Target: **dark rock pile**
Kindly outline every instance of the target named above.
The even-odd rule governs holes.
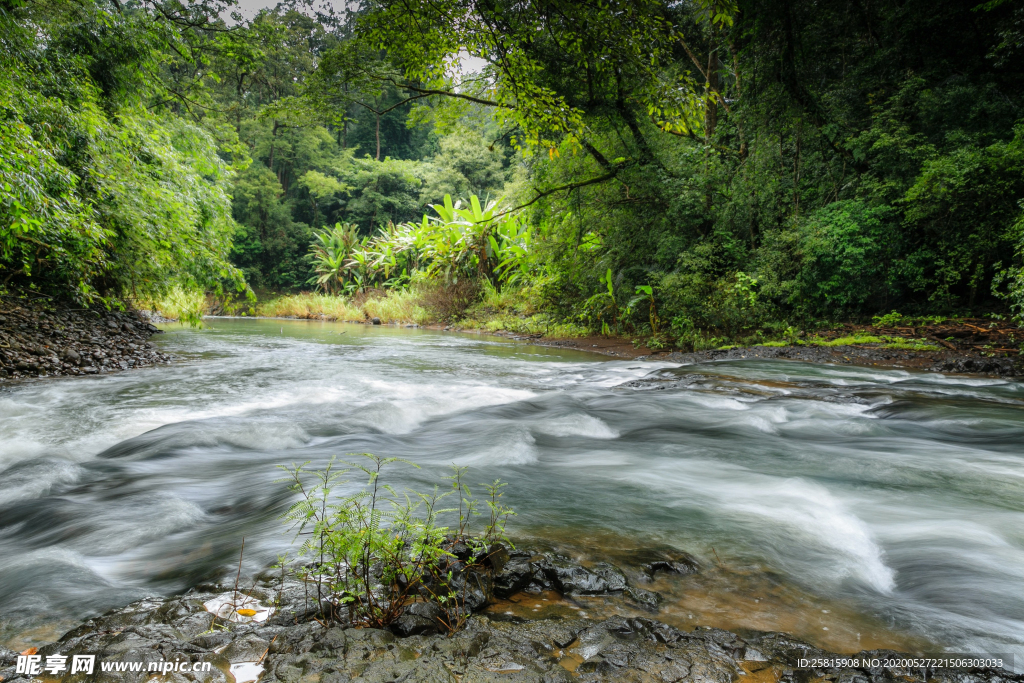
[[[52,307],[18,298],[0,297],[0,381],[14,378],[98,374],[170,362],[171,356],[157,351],[148,340],[158,329],[137,312],[121,312],[102,309],[77,309]]]
[[[620,596],[637,606],[655,613],[662,599],[660,594],[632,585],[623,571],[610,563],[600,562],[589,568],[566,556],[550,553],[545,554],[526,550],[514,550],[502,570],[494,578],[494,595],[500,598],[507,598],[519,592],[555,591],[564,596]],[[645,567],[645,576],[649,581],[655,572],[671,565],[684,566],[675,562],[659,561]],[[696,561],[688,558],[692,571],[674,571],[678,573],[694,573],[697,567]]]
[[[403,637],[401,626],[386,631],[324,620],[315,603],[316,591],[289,572],[269,570],[244,583],[244,587],[209,584],[170,599],[145,599],[93,619],[32,654],[42,659],[96,655],[95,673],[60,676],[64,681],[147,681],[153,677],[149,664],[187,663],[189,667],[165,675],[165,680],[234,683],[366,682],[482,683],[502,681],[510,683],[601,682],[672,683],[683,681],[726,683],[737,681],[796,683],[815,680],[868,683],[1022,683],[1024,677],[995,669],[951,670],[817,664],[813,669],[799,660],[828,660],[837,656],[780,633],[737,633],[705,627],[686,632],[649,618],[616,617],[600,620],[575,617],[531,620],[480,614],[470,616],[462,629],[449,637],[427,629]],[[630,588],[621,571],[609,563],[587,568],[563,556],[512,551],[486,573],[498,594],[552,588],[589,595],[624,593]],[[0,677],[6,682],[33,678],[16,670],[16,653],[0,649]],[[653,563],[645,568],[648,576],[658,572],[691,573],[697,566],[686,559]],[[418,602],[409,606],[406,614],[429,620],[430,611]],[[880,660],[897,653],[874,651],[861,655]],[[208,672],[195,664],[209,663]]]
[[[464,544],[458,543],[450,549],[452,560],[440,574],[452,577],[449,581],[466,613],[478,612],[498,598],[510,598],[519,593],[557,592],[563,596],[596,596],[622,598],[635,606],[655,613],[662,599],[661,594],[631,585],[625,573],[614,565],[602,561],[588,568],[571,558],[560,554],[518,549],[510,550],[500,544],[493,545],[468,564],[470,551]],[[444,632],[450,618],[434,603],[412,603],[390,627],[395,634],[401,636],[426,635]],[[648,581],[653,575],[653,565],[646,565],[643,576]],[[326,609],[333,612],[336,608],[330,604]],[[668,566],[669,562],[654,563]]]

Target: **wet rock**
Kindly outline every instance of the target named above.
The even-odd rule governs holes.
[[[490,572],[471,568],[455,568],[452,572],[453,577],[449,586],[459,602],[469,612],[477,611],[489,603],[493,594],[494,587],[493,578]]]
[[[519,550],[515,550],[507,554],[508,558],[502,567],[496,574],[494,578],[494,593],[496,597],[505,598],[528,588],[534,580],[537,570],[532,561],[533,553]]]
[[[254,662],[262,659],[264,654],[268,652],[270,645],[270,641],[255,633],[243,633],[229,642],[229,643],[219,654],[231,663],[244,662]]]
[[[700,572],[700,565],[695,558],[687,555],[674,560],[662,560],[656,561],[646,564],[643,568],[646,574],[653,579],[657,572],[661,572],[670,574],[685,575],[694,574]]]
[[[597,564],[592,568],[592,572],[603,579],[607,585],[606,592],[620,592],[626,589],[628,584],[625,573],[617,567],[609,563],[603,562]]]
[[[508,562],[510,558],[509,550],[503,544],[495,543],[486,548],[483,555],[478,560],[497,574],[503,571],[504,567]]]
[[[564,595],[606,595],[622,591],[626,586],[625,576],[618,568],[606,563],[597,564],[591,571],[572,559],[558,555],[549,556],[543,567],[543,571],[555,589]]]
[[[999,358],[970,357],[941,361],[936,367],[939,371],[958,373],[996,375],[1011,377],[1018,374],[1015,359],[1007,358]]]
[[[650,591],[636,587],[628,586],[623,591],[623,596],[640,607],[649,611],[656,612],[662,600],[662,596],[658,592]]]
[[[374,325],[381,325],[382,323],[381,319],[378,317],[375,317],[371,318],[371,324]]]
[[[404,637],[419,635],[431,635],[444,631],[443,624],[445,616],[442,610],[435,603],[417,602],[406,607],[404,614],[390,626],[390,630],[397,636]]]
[[[607,582],[601,577],[569,558],[557,554],[547,558],[543,566],[543,570],[547,578],[555,589],[564,595],[596,595],[607,592]]]
[[[543,554],[525,550],[514,550],[508,553],[508,559],[494,578],[494,596],[504,599],[522,591],[557,591],[563,595],[610,596],[622,594],[629,588],[629,582],[625,573],[619,568],[607,562],[598,563],[588,569],[572,558],[556,554]],[[640,591],[631,599],[649,609],[660,601],[660,596],[649,591]]]
[[[172,681],[230,682],[227,672],[233,664],[258,662],[262,670],[261,683],[342,683],[346,681],[424,683],[444,681],[530,683],[643,683],[693,681],[704,683],[730,683],[740,678],[753,661],[774,680],[796,683],[815,679],[852,683],[1024,683],[1024,675],[988,670],[954,672],[946,670],[924,671],[855,669],[799,670],[799,658],[830,657],[829,653],[781,633],[747,633],[742,636],[722,629],[702,628],[686,632],[652,619],[616,617],[602,621],[583,619],[554,619],[523,622],[493,621],[483,616],[471,616],[461,631],[450,637],[419,628],[439,614],[427,602],[409,605],[404,615],[414,627],[385,630],[332,625],[294,617],[286,623],[229,623],[185,639],[199,606],[226,588],[210,585],[173,599],[146,599],[87,622],[55,642],[39,648],[39,655],[96,654],[100,662],[211,662],[211,673],[169,675]],[[273,596],[279,610],[295,615],[304,611],[301,582],[271,572],[258,576],[262,600]],[[153,675],[145,672],[101,672],[92,680],[143,683]],[[0,650],[0,675],[6,683],[28,679],[14,670],[14,652]],[[514,550],[502,572],[523,559]],[[894,653],[878,651],[862,655],[883,657]],[[614,581],[618,573],[612,570],[601,580]]]

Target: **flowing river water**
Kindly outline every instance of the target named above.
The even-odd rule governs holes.
[[[653,586],[667,597],[658,618],[671,623],[785,631],[843,653],[878,647],[1024,655],[1024,383],[1003,380],[773,361],[746,361],[692,365],[617,360],[471,335],[304,321],[215,319],[205,331],[170,329],[156,343],[186,360],[175,365],[106,376],[25,382],[0,388],[0,644],[18,649],[51,640],[83,618],[147,595],[166,594],[219,577],[237,560],[243,536],[246,566],[263,567],[290,548],[292,537],[278,518],[292,498],[276,466],[364,452],[407,458],[422,467],[393,469],[391,484],[425,490],[440,482],[450,464],[470,466],[469,481],[508,480],[506,500],[519,511],[509,526],[512,537],[595,561],[609,559],[629,569],[649,553],[669,547],[694,554],[705,567],[699,575],[663,577]],[[541,614],[566,607],[550,596],[528,611]],[[581,607],[594,612],[621,609],[593,599]]]

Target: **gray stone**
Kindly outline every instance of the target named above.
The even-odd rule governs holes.
[[[662,596],[658,593],[653,591],[649,591],[641,588],[629,586],[624,589],[623,596],[632,602],[645,609],[653,612],[657,611],[662,600]]]

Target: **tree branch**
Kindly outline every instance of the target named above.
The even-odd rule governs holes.
[[[495,215],[490,220],[494,220],[532,205],[541,199],[545,197],[558,192],[569,191],[583,187],[604,182],[615,178],[622,166],[618,166],[608,173],[580,182],[567,184],[543,191],[536,191],[537,195],[529,201]]]
[[[613,167],[611,165],[601,152],[596,149],[592,144],[585,140],[581,140],[581,144],[600,166],[611,173]]]
[[[397,87],[414,92],[418,93],[423,96],[443,96],[465,100],[486,106],[497,107],[503,107],[507,109],[514,109],[514,107],[494,101],[475,97],[467,94],[451,91],[423,88],[406,83],[400,83],[391,77],[384,78]]]

